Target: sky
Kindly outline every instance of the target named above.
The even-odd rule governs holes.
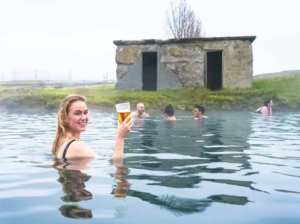
[[[170,6],[170,0],[47,0],[0,0],[0,80],[25,79],[34,79],[36,74],[39,79],[58,80],[69,79],[71,72],[72,80],[101,80],[107,74],[109,79],[116,79],[116,66],[115,59],[116,47],[112,40],[166,39],[165,28],[166,11]],[[202,20],[204,30],[207,37],[234,36],[242,36],[253,35],[258,37],[253,43],[253,52],[254,56],[253,69],[254,75],[271,72],[300,69],[300,62],[299,58],[300,46],[299,12],[300,0],[254,0],[250,1],[236,0],[188,0],[189,5],[193,8],[198,17]]]

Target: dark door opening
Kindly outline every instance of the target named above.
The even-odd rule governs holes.
[[[142,66],[142,90],[147,91],[156,91],[157,89],[157,52],[144,52],[142,55],[142,61],[143,59]]]
[[[216,51],[212,52],[207,52],[207,61],[206,76],[207,84],[206,82],[207,88],[208,88],[212,90],[218,90],[222,88],[222,51]]]

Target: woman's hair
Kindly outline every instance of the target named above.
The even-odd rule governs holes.
[[[52,154],[56,154],[59,148],[62,144],[67,135],[67,133],[72,133],[72,131],[69,126],[68,121],[68,115],[71,104],[77,101],[87,102],[86,98],[84,96],[76,95],[69,95],[62,101],[58,112],[58,120],[55,139],[52,148]]]
[[[270,100],[265,100],[264,102],[264,106],[268,107],[268,104],[272,101]]]

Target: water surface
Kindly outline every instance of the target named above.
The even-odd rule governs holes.
[[[71,163],[67,168],[55,161],[50,152],[55,133],[56,113],[50,112],[11,113],[1,112],[0,133],[1,166],[0,173],[0,223],[74,223],[75,219],[80,219],[87,223],[214,223],[245,223],[249,224],[272,223],[300,223],[299,203],[300,205],[300,118],[289,114],[277,114],[272,117],[264,118],[248,112],[210,112],[207,119],[195,121],[190,113],[178,113],[176,122],[165,122],[163,116],[158,112],[152,111],[150,119],[135,122],[135,126],[125,142],[125,158],[123,163],[113,163],[112,156],[118,116],[113,112],[91,111],[90,120],[87,131],[82,134],[82,140],[98,154],[98,158],[88,164],[84,161]]]

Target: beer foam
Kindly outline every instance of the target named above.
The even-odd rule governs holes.
[[[116,106],[116,111],[119,113],[126,112],[130,112],[130,103],[128,102],[119,104],[114,105]]]

